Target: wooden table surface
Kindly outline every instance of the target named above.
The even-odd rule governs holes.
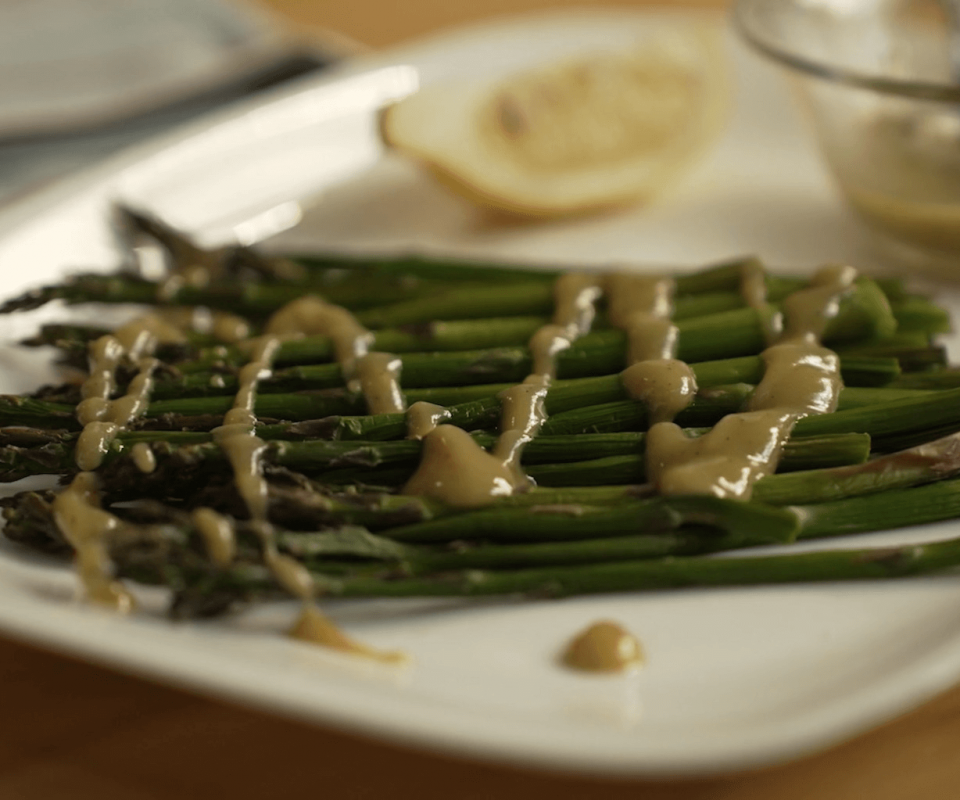
[[[960,761],[954,752],[960,739],[960,688],[953,689],[922,708],[841,746],[784,766],[715,779],[671,782],[608,780],[541,773],[439,756],[294,722],[233,706],[0,639],[0,798],[130,800],[145,798],[224,798],[316,796],[326,798],[553,798],[643,798],[650,800],[839,800],[960,797]],[[261,0],[306,33],[314,27],[333,29],[371,47],[381,47],[449,25],[511,11],[560,6],[566,3],[538,0]]]

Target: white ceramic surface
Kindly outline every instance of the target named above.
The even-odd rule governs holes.
[[[919,703],[960,678],[960,578],[948,576],[888,583],[688,591],[539,602],[381,601],[329,603],[329,612],[352,634],[377,646],[405,649],[415,657],[415,666],[397,671],[290,641],[278,634],[296,611],[292,604],[274,604],[228,620],[173,625],[162,618],[163,593],[144,591],[141,614],[124,620],[78,604],[71,571],[3,543],[0,547],[0,630],[116,666],[284,713],[465,754],[571,770],[642,775],[720,772],[775,762],[828,746]],[[731,42],[737,107],[720,145],[662,203],[609,216],[533,227],[495,227],[426,180],[414,166],[383,153],[375,134],[374,106],[413,88],[412,72],[390,65],[414,65],[426,84],[454,73],[471,75],[610,41],[626,43],[642,15],[592,12],[485,25],[357,62],[347,71],[220,115],[22,203],[0,215],[0,286],[5,297],[76,266],[110,267],[117,256],[105,221],[108,200],[118,197],[147,206],[212,241],[238,236],[250,241],[304,219],[280,238],[288,246],[394,249],[400,246],[550,262],[693,265],[753,251],[775,264],[805,269],[825,260],[869,261],[858,227],[834,196],[777,76]],[[642,638],[650,664],[637,674],[610,678],[582,677],[556,667],[556,653],[571,634],[597,618],[617,618]],[[25,389],[48,373],[35,354],[0,350],[3,391]],[[956,535],[960,527],[943,525],[864,538],[875,543]],[[0,319],[2,338],[12,341],[53,312]]]

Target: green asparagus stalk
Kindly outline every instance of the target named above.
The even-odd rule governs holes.
[[[375,479],[381,486],[404,482],[418,461],[422,443],[410,440],[363,442],[314,439],[296,440],[311,429],[295,423],[259,426],[257,436],[270,443],[264,455],[266,462],[313,474],[324,471],[331,482],[344,481],[343,470],[349,470],[348,477]],[[565,437],[536,437],[524,451],[524,463],[532,476],[545,485],[598,485],[635,482],[643,477],[642,450],[645,436],[642,432],[624,434]],[[0,428],[0,482],[10,482],[41,474],[68,474],[76,471],[74,451],[77,434],[32,428]],[[120,432],[108,446],[103,462],[109,463],[127,454],[138,443],[154,444],[157,455],[177,452],[192,463],[201,462],[225,466],[224,456],[209,432],[136,430]],[[791,440],[785,447],[781,470],[793,470],[864,462],[869,452],[869,436],[857,434]],[[490,448],[496,437],[478,432],[474,437],[483,447]],[[385,467],[400,468],[396,476],[385,475],[377,469]],[[690,433],[700,434],[706,429],[696,429]],[[583,461],[585,455],[593,456],[593,460]]]
[[[955,368],[942,368],[902,375],[894,380],[891,385],[899,388],[922,389],[939,390],[960,388],[960,371]]]
[[[359,397],[336,389],[331,392],[266,395],[257,397],[256,410],[261,420],[317,421],[308,426],[312,435],[333,439],[379,440],[402,438],[406,433],[405,415],[344,416],[336,412],[355,410],[361,402]],[[543,431],[547,435],[641,430],[646,427],[646,412],[641,404],[631,401],[603,402],[613,396],[623,396],[617,376],[558,382],[547,398],[548,419]],[[75,430],[79,428],[71,405],[14,396],[0,396],[0,425]],[[231,404],[229,396],[151,402],[147,411],[148,421],[165,428],[188,426],[192,417],[205,428],[215,427]],[[841,395],[841,408],[854,409],[869,404],[878,404],[878,416],[901,408],[896,400],[916,401],[908,407],[911,413],[920,409],[920,418],[903,413],[903,432],[921,430],[923,400],[932,393],[920,390],[874,388],[870,389],[847,388]],[[723,414],[738,410],[753,389],[748,384],[701,390],[693,405],[680,417],[683,425],[694,427],[713,424]],[[472,388],[483,397],[451,406],[451,422],[469,430],[496,428],[500,406],[495,394],[506,386],[480,386]],[[424,400],[443,404],[472,394],[460,387],[447,390],[412,390],[406,393],[409,401]],[[840,433],[857,432],[856,424],[852,424]],[[945,424],[960,418],[960,414],[948,415]]]
[[[407,256],[390,259],[341,256],[334,261],[324,259],[322,268],[316,260],[301,258],[298,263],[308,266],[307,279],[288,284],[254,284],[252,290],[215,282],[202,289],[184,286],[159,298],[157,284],[128,275],[107,276],[81,273],[66,283],[42,288],[10,301],[0,308],[0,312],[34,308],[56,299],[72,303],[92,302],[145,303],[165,302],[178,305],[201,305],[257,315],[264,315],[303,294],[305,285],[315,287],[329,301],[359,308],[387,302],[405,294],[415,296],[423,284],[452,288],[469,280],[489,287],[491,275],[486,265],[460,261],[447,262]],[[740,261],[721,266],[722,280],[717,280],[717,269],[678,278],[678,299],[693,293],[720,292],[732,297],[738,286]],[[228,251],[203,251],[169,228],[160,238],[176,264],[199,256],[206,263],[221,265]],[[496,284],[507,282],[528,284],[539,283],[549,290],[557,271],[514,268],[505,265],[496,272]],[[802,280],[771,277],[770,282],[775,295],[784,296],[787,286],[802,286]],[[428,308],[428,319],[444,316]],[[154,236],[159,230],[155,227],[149,233]]]
[[[689,557],[509,571],[473,570],[427,578],[384,580],[368,578],[325,579],[319,582],[328,596],[356,597],[379,596],[481,596],[519,594],[551,598],[600,593],[661,590],[671,588],[886,579],[927,574],[960,566],[960,539],[881,549],[866,548],[744,558]]]
[[[870,434],[875,439],[952,424],[960,418],[960,388],[905,397],[884,403],[840,410],[836,413],[806,418],[797,423],[794,431],[799,435],[818,435],[855,430]]]
[[[89,273],[76,275],[67,283],[34,290],[0,305],[0,313],[35,309],[57,299],[69,304],[97,302],[116,304],[129,303],[151,305],[158,303],[181,306],[202,306],[262,318],[304,294],[304,284],[225,281],[211,283],[203,287],[182,285],[161,298],[158,283],[129,276],[106,275]],[[380,303],[396,301],[398,297],[414,297],[448,292],[447,287],[426,286],[399,279],[394,286],[387,282],[370,288],[362,281],[316,287],[328,301],[354,308],[371,308]]]
[[[912,448],[877,458],[865,463],[811,471],[802,471],[772,476],[758,483],[755,492],[757,499],[775,505],[815,503],[900,489],[953,477],[960,473],[960,434],[953,434]]]
[[[841,465],[796,471],[790,469],[790,445],[786,447],[780,473],[762,479],[755,486],[754,499],[773,505],[810,504],[905,488],[952,477],[960,473],[960,438],[956,434],[866,462],[866,448],[861,450],[862,460],[854,465],[848,461]],[[554,495],[542,489],[530,496],[514,498],[510,505],[587,503],[596,504],[619,501],[630,497],[630,492],[611,492],[612,487],[641,483],[645,476],[643,456],[639,454],[603,457],[587,461],[529,465],[525,470],[542,487],[576,487],[573,492]],[[367,473],[367,478],[389,486],[395,479],[393,473]],[[794,453],[818,440],[791,439]],[[574,493],[589,487],[602,487],[606,493],[594,494],[584,490],[574,499]],[[326,475],[329,481],[344,480],[343,471]],[[399,476],[401,482],[408,475],[401,470]],[[819,453],[821,447],[809,447]]]
[[[547,315],[553,310],[553,286],[540,278],[504,285],[443,288],[426,296],[381,305],[384,297],[364,286],[325,287],[323,294],[328,301],[356,308],[359,321],[372,329],[428,322],[438,319],[474,319],[494,316]],[[57,298],[70,303],[86,302],[167,303],[175,305],[201,305],[261,317],[304,294],[304,286],[299,283],[263,283],[230,281],[210,284],[201,288],[184,285],[159,298],[157,285],[140,279],[119,276],[79,275],[67,283],[34,291],[0,306],[0,313],[33,308]],[[896,321],[881,288],[870,279],[859,278],[854,291],[842,299],[840,312],[828,327],[827,340],[840,341],[890,335],[896,330]],[[724,332],[731,342],[740,346],[736,354],[756,352],[763,347],[763,325],[756,311],[746,308],[708,316],[723,317]],[[698,361],[716,358],[703,323],[697,326],[686,320],[696,333],[693,339],[704,346],[704,352],[681,353],[681,359]],[[396,297],[395,287],[386,286],[383,291]],[[733,329],[741,333],[739,339],[732,335]]]
[[[556,464],[541,460],[546,448],[535,443],[569,442],[570,446],[565,453],[578,452],[577,440],[643,434],[581,435],[575,436],[540,437],[527,446],[534,451],[529,455],[524,451],[524,470],[541,487],[607,487],[642,483],[645,479],[645,461],[641,450],[628,454],[599,456],[595,458],[573,461],[566,459]],[[869,437],[858,433],[810,439],[792,439],[786,444],[778,469],[784,472],[817,470],[809,476],[810,497],[812,502],[820,488],[816,484],[817,479],[830,479],[829,475],[819,473],[827,467],[864,463],[870,452]],[[326,482],[337,485],[368,484],[391,487],[403,485],[412,474],[413,464],[381,464],[357,466],[331,465],[323,477]],[[476,439],[482,443],[492,442],[492,437],[477,434]],[[569,501],[543,499],[545,503],[564,503]],[[790,499],[776,504],[786,504],[799,501]]]
[[[897,329],[902,332],[921,331],[928,334],[947,333],[951,330],[949,315],[944,309],[923,298],[913,296],[905,298],[896,304],[895,315],[897,322]]]
[[[402,358],[402,377],[404,389],[521,382],[533,369],[532,359],[527,348],[499,348],[490,350],[449,353],[409,353]],[[577,343],[558,356],[559,377],[566,380],[601,375],[611,375],[612,382],[624,361],[623,347],[598,347]],[[336,388],[343,386],[342,370],[335,364],[293,367],[278,370],[259,384],[259,391],[265,394]],[[157,400],[185,397],[231,395],[236,393],[238,383],[235,376],[198,373],[179,378],[161,379],[156,382],[152,395]],[[764,364],[759,355],[691,365],[700,387],[706,387],[734,383],[758,383],[763,376]],[[844,383],[854,386],[882,386],[895,379],[901,372],[896,358],[854,356],[843,360],[841,366]]]

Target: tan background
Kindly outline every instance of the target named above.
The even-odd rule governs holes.
[[[545,774],[436,756],[299,724],[205,699],[0,639],[0,798],[130,800],[145,798],[246,798],[250,797],[403,798],[512,798],[566,800],[577,798],[643,798],[649,800],[886,800],[960,798],[960,687],[897,721],[825,753],[777,768],[720,779],[673,782],[611,781]],[[572,4],[539,0],[259,0],[293,22],[300,33],[321,27],[338,31],[371,47],[381,47],[446,26],[497,14]]]
[[[496,16],[567,7],[639,7],[652,4],[643,0],[533,0],[253,0],[261,5],[272,9],[303,31],[318,28],[336,31],[374,48],[380,48],[444,28]],[[661,0],[660,6],[721,8],[726,5],[725,0]]]

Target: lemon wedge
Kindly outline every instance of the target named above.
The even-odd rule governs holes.
[[[630,49],[587,53],[494,81],[454,82],[429,86],[386,110],[382,120],[383,137],[389,145],[424,162],[441,180],[473,200],[513,214],[540,217],[574,214],[645,200],[669,184],[718,134],[727,104],[725,59],[718,29],[706,25],[676,24]]]

